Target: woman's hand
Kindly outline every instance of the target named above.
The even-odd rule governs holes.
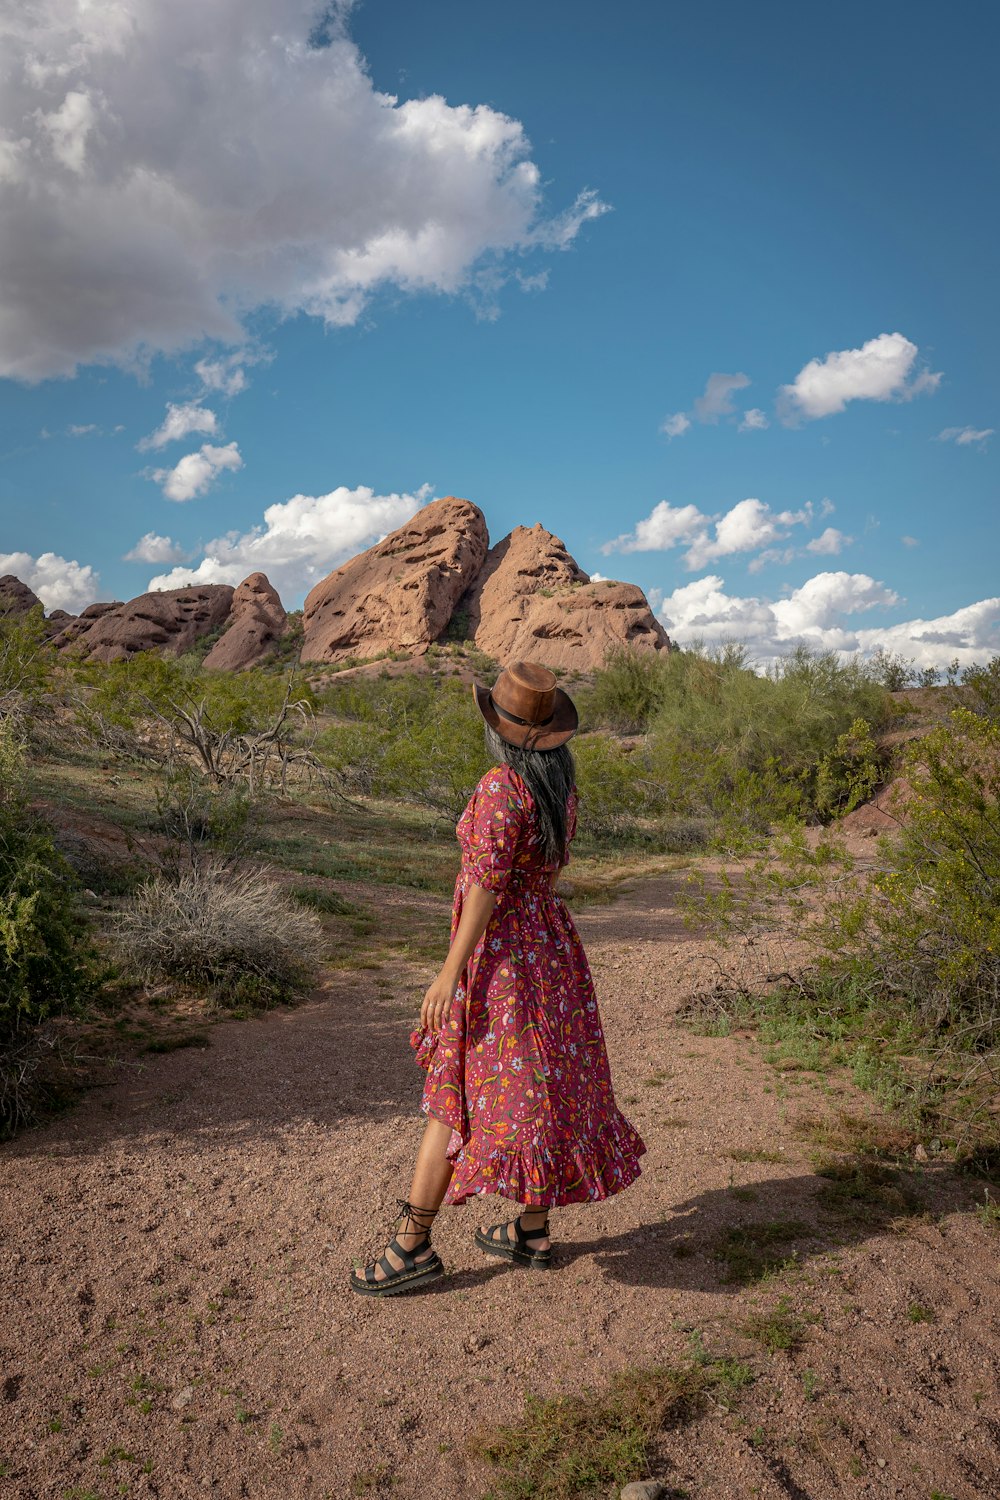
[[[457,980],[451,979],[442,971],[427,989],[422,1003],[420,1019],[422,1029],[436,1032],[440,1030],[449,1013],[457,987]]]

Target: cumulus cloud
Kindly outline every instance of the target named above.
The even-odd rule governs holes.
[[[603,553],[666,550],[686,543],[685,566],[694,570],[726,555],[772,549],[774,543],[788,537],[790,528],[811,523],[815,512],[811,502],[796,511],[773,512],[767,504],[756,498],[746,498],[718,517],[707,516],[692,505],[674,507],[664,500],[629,533],[624,534],[602,546]],[[787,553],[768,550],[761,561],[787,561],[795,554],[793,549]]]
[[[749,377],[742,373],[728,374],[714,371],[708,378],[704,394],[695,400],[693,408],[695,417],[700,423],[715,424],[724,416],[734,414],[733,393],[750,385]]]
[[[985,451],[989,439],[994,433],[994,429],[984,429],[978,430],[970,426],[963,427],[949,427],[942,430],[937,436],[937,441],[952,442],[959,446],[967,446],[974,445]]]
[[[665,417],[660,425],[660,430],[670,439],[683,435],[691,426],[691,421],[685,412],[676,412]]]
[[[173,564],[188,560],[191,554],[168,537],[159,535],[151,531],[143,536],[123,557],[123,561],[140,562],[151,564]]]
[[[665,500],[657,504],[649,516],[638,522],[633,532],[621,535],[601,548],[605,556],[613,552],[625,553],[643,551],[666,550],[702,531],[708,523],[708,519],[693,503],[682,507],[675,507]]]
[[[185,502],[204,495],[221,472],[239,470],[244,465],[236,441],[223,446],[203,444],[199,450],[186,455],[171,469],[158,469],[153,471],[151,477],[162,486],[164,497],[175,502]]]
[[[769,427],[769,421],[763,410],[756,408],[750,408],[744,412],[743,417],[738,426],[738,432],[744,432],[765,429]]]
[[[99,424],[91,423],[86,424],[70,424],[67,429],[67,434],[72,437],[81,437],[95,435],[100,432]]]
[[[780,388],[778,406],[779,412],[787,423],[818,418],[843,411],[848,402],[856,400],[907,401],[919,394],[934,391],[941,381],[941,374],[917,369],[918,347],[898,332],[881,334],[865,343],[861,348],[831,352],[823,359],[815,358],[802,368],[792,383]]]
[[[734,553],[755,551],[787,536],[789,527],[805,524],[812,518],[813,508],[808,505],[797,511],[772,512],[767,504],[755,498],[748,498],[736,504],[715,522],[713,535],[707,530],[694,539],[685,557],[685,565],[691,569],[698,569],[715,560]]]
[[[564,250],[606,206],[588,190],[562,213],[545,216],[541,177],[522,124],[489,105],[451,105],[438,95],[403,100],[377,90],[346,28],[351,0],[331,0],[319,36],[316,0],[131,0],[129,4],[79,4],[77,0],[34,0],[30,6],[7,6],[0,30],[0,372],[26,381],[73,373],[81,362],[138,362],[157,351],[177,351],[207,339],[243,345],[247,315],[262,307],[352,325],[380,287],[453,294],[469,287],[477,270],[515,254]],[[246,378],[210,359],[201,375],[211,388],[236,393]]]
[[[168,403],[166,416],[158,429],[137,444],[139,451],[157,450],[174,441],[183,439],[195,433],[214,435],[218,429],[216,413],[196,402],[182,404]]]
[[[837,555],[847,546],[853,542],[853,538],[845,534],[835,527],[826,527],[823,532],[808,541],[805,545],[805,550],[810,553],[824,555]]]
[[[89,565],[82,565],[51,552],[46,552],[36,557],[23,551],[0,555],[0,574],[13,574],[34,591],[48,611],[59,609],[75,614],[99,596],[100,582],[98,573]]]
[[[708,377],[704,393],[693,401],[692,414],[682,411],[673,413],[664,418],[659,429],[671,439],[688,431],[692,424],[691,418],[702,424],[716,425],[720,419],[734,414],[733,394],[751,383],[748,377],[742,373],[713,372]],[[768,425],[765,418],[762,423],[755,423],[750,425]],[[755,414],[762,417],[762,413]]]
[[[816,649],[832,649],[847,655],[868,657],[880,646],[915,660],[918,666],[945,666],[957,656],[962,666],[985,660],[1000,651],[1000,598],[983,600],[932,620],[914,619],[889,625],[856,625],[853,617],[896,607],[901,601],[894,590],[865,574],[830,572],[815,575],[784,599],[772,600],[757,596],[743,597],[726,594],[723,578],[712,574],[683,586],[662,598],[657,611],[673,639],[683,646],[699,641],[710,647],[730,641],[744,642],[761,665],[774,661],[803,645]]]
[[[169,589],[204,583],[240,583],[251,571],[264,571],[287,604],[300,598],[318,581],[343,562],[411,518],[431,497],[431,486],[423,486],[414,493],[379,495],[366,485],[352,489],[342,486],[322,496],[297,495],[285,502],[273,504],[264,511],[263,523],[242,534],[234,532],[207,543],[202,560],[193,568],[180,567],[150,580],[149,589]]]

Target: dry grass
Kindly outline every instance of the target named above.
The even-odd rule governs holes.
[[[256,870],[229,872],[208,867],[182,876],[175,883],[158,876],[144,883],[118,914],[113,929],[113,946],[122,964],[146,984],[169,977],[208,988],[219,1002],[240,1006],[262,1006],[289,1000],[305,987],[322,952],[322,927],[315,915],[287,898],[275,882]]]

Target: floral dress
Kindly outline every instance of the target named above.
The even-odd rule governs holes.
[[[452,1127],[448,1154],[455,1168],[444,1202],[456,1204],[477,1193],[498,1193],[521,1204],[540,1207],[603,1199],[624,1189],[639,1175],[643,1141],[616,1105],[594,987],[583,946],[563,899],[553,890],[535,831],[534,803],[525,782],[505,764],[488,772],[479,782],[456,828],[463,858],[455,887],[451,931],[453,938],[472,882],[497,895],[494,912],[456,991],[450,1016],[439,1033],[416,1031],[411,1039],[418,1061],[427,1071],[422,1110]],[[576,830],[576,791],[568,802],[567,845]]]

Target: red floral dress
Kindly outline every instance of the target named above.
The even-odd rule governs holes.
[[[551,1206],[610,1197],[635,1181],[645,1145],[616,1105],[594,987],[583,946],[563,899],[552,888],[535,832],[534,804],[527,785],[504,764],[481,778],[456,828],[463,858],[455,889],[451,931],[453,938],[471,882],[498,896],[490,922],[465,971],[449,1017],[439,1033],[416,1031],[411,1038],[419,1063],[428,1070],[421,1108],[453,1129],[448,1151],[455,1168],[444,1202],[459,1203],[474,1194],[495,1192],[524,1205]],[[576,791],[568,804],[568,842],[576,831]]]

